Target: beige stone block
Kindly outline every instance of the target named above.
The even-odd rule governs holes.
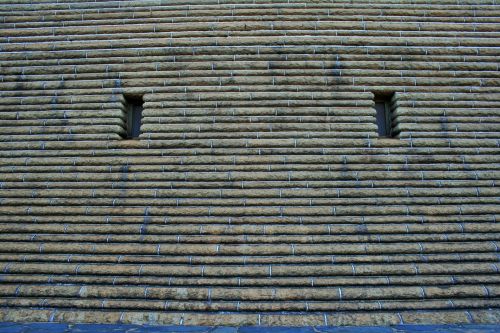
[[[79,297],[98,298],[143,298],[145,294],[145,287],[137,286],[96,286],[88,285],[90,286],[85,286],[79,289]]]
[[[265,326],[320,326],[325,325],[325,319],[323,315],[304,314],[300,315],[288,315],[271,314],[267,315],[262,315],[261,318],[260,325]]]
[[[234,304],[233,308],[243,312],[249,311],[254,312],[265,312],[288,311],[294,312],[297,311],[306,311],[307,309],[305,302],[298,302],[294,301],[292,302],[241,302],[238,304]]]
[[[176,300],[208,300],[208,288],[177,287],[165,288],[161,287],[148,287],[144,292],[147,296],[147,298],[153,299]]]
[[[385,301],[381,301],[380,304],[381,305],[380,309],[385,310],[397,311],[400,310],[412,310],[427,309],[425,310],[434,309],[439,310],[448,309],[453,306],[451,302],[447,300],[416,300],[398,301],[394,301],[389,300]]]
[[[409,264],[358,264],[354,266],[354,271],[353,275],[383,275],[381,276],[388,275],[412,275],[417,273],[413,265]]]
[[[185,313],[183,316],[183,324],[186,325],[209,326],[254,326],[258,324],[258,314],[208,314]]]
[[[471,315],[472,319],[475,324],[496,324],[500,323],[500,311],[497,309],[489,309],[485,310],[470,310],[469,312]]]
[[[121,313],[117,311],[80,311],[82,310],[74,311],[67,310],[63,311],[55,311],[54,321],[58,322],[79,323],[104,323],[115,324],[119,322]]]
[[[159,312],[149,312],[129,311],[125,311],[121,314],[120,321],[121,323],[126,324],[143,325],[147,324],[154,325],[158,324],[158,318]]]
[[[163,325],[167,326],[172,325],[181,325],[182,323],[183,317],[183,313],[175,313],[157,312],[155,317],[157,326],[158,325]]]
[[[470,323],[469,317],[465,311],[417,311],[413,312],[401,312],[402,319],[404,324],[463,324]]]
[[[1,314],[2,312],[2,321],[9,322],[49,322],[53,310],[47,310],[25,309],[2,309]]]
[[[465,297],[474,298],[480,298],[488,296],[488,292],[485,288],[481,286],[476,286],[463,285],[459,286],[432,286],[424,287],[425,294],[427,298],[461,298]]]
[[[225,277],[246,276],[269,277],[269,266],[217,266],[206,266],[201,276],[214,277]]]
[[[328,325],[337,326],[384,326],[397,325],[401,323],[401,321],[398,315],[394,313],[384,313],[380,312],[372,313],[356,313],[341,312],[328,315]]]
[[[365,300],[361,302],[357,301],[351,302],[347,301],[333,302],[335,301],[321,302],[308,302],[307,307],[308,311],[315,312],[326,312],[359,311],[375,311],[380,310],[380,306],[378,302],[374,301],[369,301]]]
[[[423,290],[419,287],[407,287],[390,286],[386,287],[371,287],[367,288],[359,287],[341,287],[342,295],[342,299],[351,300],[360,299],[358,300],[373,299],[379,300],[382,299],[408,299],[406,298],[417,299],[423,297]]]
[[[227,288],[212,288],[212,298],[215,300],[236,300],[241,301],[252,300],[256,301],[263,300],[274,300],[274,294],[272,288]]]

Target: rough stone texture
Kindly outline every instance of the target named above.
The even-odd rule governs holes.
[[[145,332],[152,333],[178,333],[182,332],[193,333],[255,333],[259,332],[284,333],[332,333],[336,332],[349,333],[359,332],[359,327],[344,327],[342,328],[322,326],[286,327],[257,327],[253,326],[233,327],[186,326],[162,326],[140,325],[128,325],[120,324],[116,325],[104,324],[75,324],[31,323],[26,324],[14,323],[0,323],[0,332],[5,333],[39,333],[43,332],[60,333],[88,333],[92,332],[111,333],[141,333]],[[398,325],[393,327],[368,326],[363,328],[363,332],[374,333],[395,333],[440,332],[463,333],[467,332],[486,333],[493,333],[498,331],[498,325]]]
[[[453,311],[451,312],[447,311],[435,312],[421,311],[416,312],[405,312],[401,313],[402,321],[408,324],[425,324],[438,322],[443,323],[449,324],[454,323],[470,323],[473,319],[470,315],[464,311]]]
[[[401,319],[399,315],[395,313],[335,313],[327,317],[328,325],[335,326],[371,326],[375,325],[386,326],[391,326],[401,324]]]
[[[499,258],[500,98],[499,46],[500,8],[494,1],[360,0],[347,1],[265,0],[86,1],[4,0],[0,7],[0,321],[23,321],[195,326],[302,326],[306,331],[320,326],[479,323],[499,323]],[[126,139],[128,103],[137,97],[143,101],[141,132],[138,139]],[[375,104],[383,98],[391,110],[392,138],[378,136]]]

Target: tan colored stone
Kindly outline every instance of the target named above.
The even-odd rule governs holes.
[[[469,317],[465,311],[435,311],[431,312],[423,311],[417,311],[415,312],[401,312],[402,320],[404,324],[462,324],[471,323]]]
[[[469,310],[470,316],[471,314],[472,319],[475,324],[496,324],[500,323],[500,313],[498,310],[494,309],[489,309],[487,310]]]
[[[58,322],[77,323],[104,323],[115,324],[119,322],[120,320],[121,313],[117,311],[81,311],[83,310],[73,311],[66,310],[62,311],[55,311],[54,321]]]
[[[401,319],[397,314],[393,313],[347,313],[340,312],[334,314],[328,315],[328,325],[337,326],[385,326],[396,325],[401,323]]]
[[[47,310],[25,309],[6,309],[1,311],[2,315],[2,320],[6,322],[49,322],[51,317],[54,312],[53,310]]]
[[[265,326],[321,326],[325,325],[325,319],[323,315],[301,314],[303,315],[291,315],[267,314],[261,316],[260,325]]]
[[[183,316],[183,324],[186,325],[209,326],[254,326],[258,324],[258,315],[254,314],[208,314],[185,313]]]

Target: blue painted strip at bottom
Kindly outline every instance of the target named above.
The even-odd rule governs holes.
[[[500,325],[410,325],[382,326],[344,327],[328,327],[324,326],[308,327],[219,327],[193,326],[161,326],[139,325],[107,324],[76,324],[54,323],[18,323],[4,322],[0,324],[0,333],[256,333],[260,332],[279,333],[356,333],[360,332],[367,333],[472,333],[500,333]]]

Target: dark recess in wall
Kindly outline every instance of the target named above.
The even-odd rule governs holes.
[[[142,131],[140,130],[142,117],[143,105],[144,101],[142,95],[124,95],[125,100],[126,102],[125,106],[126,112],[126,121],[127,139],[137,139]]]

